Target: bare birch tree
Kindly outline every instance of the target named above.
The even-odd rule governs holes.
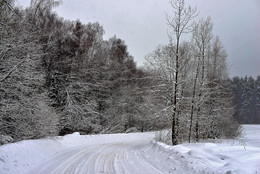
[[[162,80],[163,85],[165,85],[168,92],[167,99],[172,107],[171,118],[171,142],[174,146],[182,141],[187,141],[191,142],[192,139],[198,142],[201,139],[208,138],[225,137],[237,135],[239,126],[236,124],[230,124],[234,121],[233,117],[232,104],[231,100],[232,96],[230,92],[228,78],[228,70],[226,60],[227,55],[218,37],[213,41],[213,24],[209,16],[206,20],[202,19],[196,24],[192,23],[193,18],[197,15],[196,9],[190,7],[185,8],[183,0],[170,1],[174,11],[173,17],[167,16],[167,21],[173,33],[168,34],[170,40],[170,44],[166,46],[160,46],[153,52],[146,57],[146,62],[154,71],[157,75],[156,77]],[[183,34],[192,32],[192,36],[188,42],[183,42],[182,38]],[[223,125],[228,128],[227,133],[223,130]]]
[[[179,51],[180,51],[181,36],[186,33],[188,33],[192,31],[192,21],[197,15],[196,8],[192,8],[190,5],[187,9],[185,6],[185,1],[183,0],[171,0],[170,3],[173,9],[173,16],[171,16],[167,15],[166,19],[168,24],[172,31],[172,32],[173,33],[169,34],[170,43],[171,43],[174,54],[175,55],[171,55],[174,60],[175,64],[174,71],[175,71],[173,85],[174,85],[173,92],[173,103],[172,124],[172,144],[177,146],[178,142],[177,137],[178,132],[176,128],[177,126],[178,128],[178,100],[180,96],[179,86],[180,82],[179,78],[180,76],[181,70],[182,68],[180,64],[181,59]]]
[[[211,45],[212,36],[213,24],[209,16],[206,20],[202,19],[198,22],[200,23],[195,24],[192,38],[194,51],[194,62],[196,62],[195,75],[194,79],[192,92],[191,107],[190,120],[189,137],[189,141],[190,143],[193,121],[194,109],[197,108],[196,123],[196,141],[198,141],[199,137],[199,131],[198,133],[199,125],[199,117],[201,108],[200,106],[202,101],[201,100],[203,97],[203,91],[205,83],[206,83],[205,70],[207,68],[206,63],[206,59],[209,54]],[[194,106],[197,105],[197,107]],[[196,99],[197,96],[197,101]]]

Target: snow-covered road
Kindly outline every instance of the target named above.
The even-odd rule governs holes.
[[[253,174],[260,173],[260,125],[243,125],[244,131],[244,136],[236,140],[215,140],[210,142],[198,143],[188,143],[175,146],[170,146],[154,141],[155,133],[108,134],[98,135],[80,135],[76,133],[60,137],[47,138],[36,140],[28,140],[0,146],[0,174],[101,174],[182,174],[223,174],[227,173],[242,174]]]
[[[72,174],[72,173],[83,174],[89,173],[90,174],[136,174],[140,173],[145,174],[161,174],[161,172],[144,158],[144,157],[140,152],[141,146],[146,147],[148,144],[141,142],[137,142],[133,143],[116,143],[96,145],[92,146],[88,146],[80,148],[74,148],[54,157],[50,160],[42,164],[34,169],[29,173],[36,174],[34,173],[45,174],[50,174],[54,173],[61,174],[65,173]]]

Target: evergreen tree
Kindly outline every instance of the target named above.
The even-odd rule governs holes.
[[[256,80],[251,77],[245,77],[244,78],[234,77],[232,80],[232,87],[234,95],[235,111],[236,115],[235,113],[236,118],[239,122],[249,124],[253,124],[260,123],[259,120],[260,116],[259,109],[259,102],[260,104],[259,95],[259,75]]]

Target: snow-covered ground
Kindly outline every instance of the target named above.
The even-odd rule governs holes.
[[[0,174],[12,174],[29,173],[33,174],[40,173],[44,174],[55,173],[68,173],[111,174],[115,173],[122,174],[152,174],[175,173],[179,174],[184,173],[228,173],[255,174],[260,172],[260,125],[244,125],[244,136],[238,140],[226,140],[208,143],[201,143],[183,144],[172,147],[164,144],[153,141],[155,134],[151,133],[112,134],[102,135],[82,136],[76,133],[62,137],[49,138],[37,140],[29,140],[11,144],[0,146]]]

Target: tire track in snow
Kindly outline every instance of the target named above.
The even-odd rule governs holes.
[[[93,146],[89,146],[78,148],[79,149],[74,148],[54,157],[50,160],[41,165],[36,168],[30,173],[35,174],[35,173],[40,174],[87,174],[149,174],[163,174],[161,172],[145,159],[140,154],[140,143],[114,143],[110,144],[105,144]]]

